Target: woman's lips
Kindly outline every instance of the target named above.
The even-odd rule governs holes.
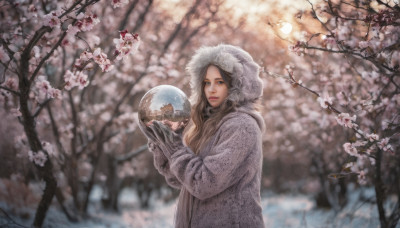
[[[209,97],[209,100],[214,101],[212,100],[217,100],[219,98],[217,97]]]

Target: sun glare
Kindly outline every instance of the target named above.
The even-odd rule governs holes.
[[[292,30],[292,26],[291,24],[287,22],[283,22],[282,24],[281,22],[280,31],[285,34],[289,34]]]

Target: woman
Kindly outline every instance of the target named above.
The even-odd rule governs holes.
[[[143,125],[139,126],[149,140],[149,148],[154,154],[154,163],[159,172],[164,175],[170,185],[181,190],[175,220],[175,225],[180,228],[241,227],[264,227],[260,202],[260,185],[262,161],[262,146],[261,135],[265,125],[260,115],[255,109],[255,103],[261,97],[263,88],[259,73],[259,67],[248,53],[238,47],[222,44],[217,46],[200,48],[189,62],[187,69],[191,77],[192,94],[191,98],[193,107],[191,124],[185,132],[183,141],[181,134],[173,132],[158,122],[149,127]]]

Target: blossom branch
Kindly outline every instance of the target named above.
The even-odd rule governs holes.
[[[128,153],[129,154],[124,154],[116,157],[115,160],[116,160],[118,164],[120,164],[133,158],[140,154],[148,148],[147,145],[147,144],[141,146],[140,147],[133,151]]]
[[[306,43],[304,42],[300,44],[296,44],[306,49],[317,50],[326,52],[335,53],[348,54],[360,57],[361,58],[369,61],[378,67],[382,67],[392,72],[397,72],[399,71],[386,65],[382,63],[378,63],[374,58],[371,58],[374,56],[365,56],[360,53],[350,51],[346,49],[340,50],[335,50],[319,47],[314,46],[310,46]]]
[[[0,85],[0,89],[6,90],[6,91],[10,92],[15,95],[20,96],[20,93],[17,91],[15,91],[11,89]]]
[[[51,124],[54,137],[56,142],[56,146],[57,146],[59,152],[64,156],[66,155],[64,147],[62,145],[60,138],[60,136],[57,124],[54,118],[54,116],[50,105],[49,105],[45,107],[47,107],[47,109],[50,119]]]
[[[328,3],[329,8],[331,12],[330,14],[336,17],[344,20],[355,21],[364,21],[364,19],[358,18],[350,18],[339,15],[339,13],[335,13],[335,10],[334,12],[331,0],[329,0]],[[342,1],[340,2],[343,3],[343,4],[351,6],[355,8],[358,8],[368,11],[367,9],[360,7],[355,6],[349,3]],[[329,13],[328,11],[327,13]]]
[[[359,6],[354,5],[345,1],[342,1],[343,4],[351,6],[354,8],[363,10],[367,12],[369,12],[369,9],[364,8]]]
[[[326,24],[319,19],[313,5],[310,1],[311,0],[307,0],[307,1],[311,6],[313,18],[317,19],[322,26],[328,31],[332,34],[331,30],[326,26]]]
[[[46,61],[48,60],[53,53],[61,44],[61,43],[67,34],[67,33],[65,30],[57,42],[47,54],[46,56],[42,58],[32,75],[29,81],[30,84],[34,81],[37,75],[45,62]]]
[[[281,78],[285,79],[294,86],[298,86],[315,95],[320,98],[322,98],[320,94],[317,92],[305,86],[294,79],[293,75],[289,73],[289,76],[277,74],[272,72],[266,71],[267,74],[273,77],[277,78]],[[339,114],[337,115],[344,114],[338,110],[331,104],[327,102],[325,102],[325,104],[329,110],[331,110],[337,114]],[[350,128],[352,129],[361,136],[365,139],[367,139],[363,132],[359,129],[358,129],[356,124],[353,124]],[[377,139],[376,142],[378,142]]]
[[[59,16],[57,17],[60,19],[64,16],[68,14],[73,11],[76,6],[80,4],[82,4],[80,3],[84,0],[77,0],[79,1],[75,1],[73,5],[70,7],[68,8],[70,9],[64,10],[66,11]]]
[[[48,98],[50,99],[46,99],[43,103],[39,103],[39,107],[35,112],[33,115],[33,118],[36,118],[40,113],[43,109],[45,107],[49,104],[52,99]]]

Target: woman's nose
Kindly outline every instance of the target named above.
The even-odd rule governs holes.
[[[215,88],[214,84],[211,84],[209,87],[209,91],[212,92],[216,91],[215,90]]]

